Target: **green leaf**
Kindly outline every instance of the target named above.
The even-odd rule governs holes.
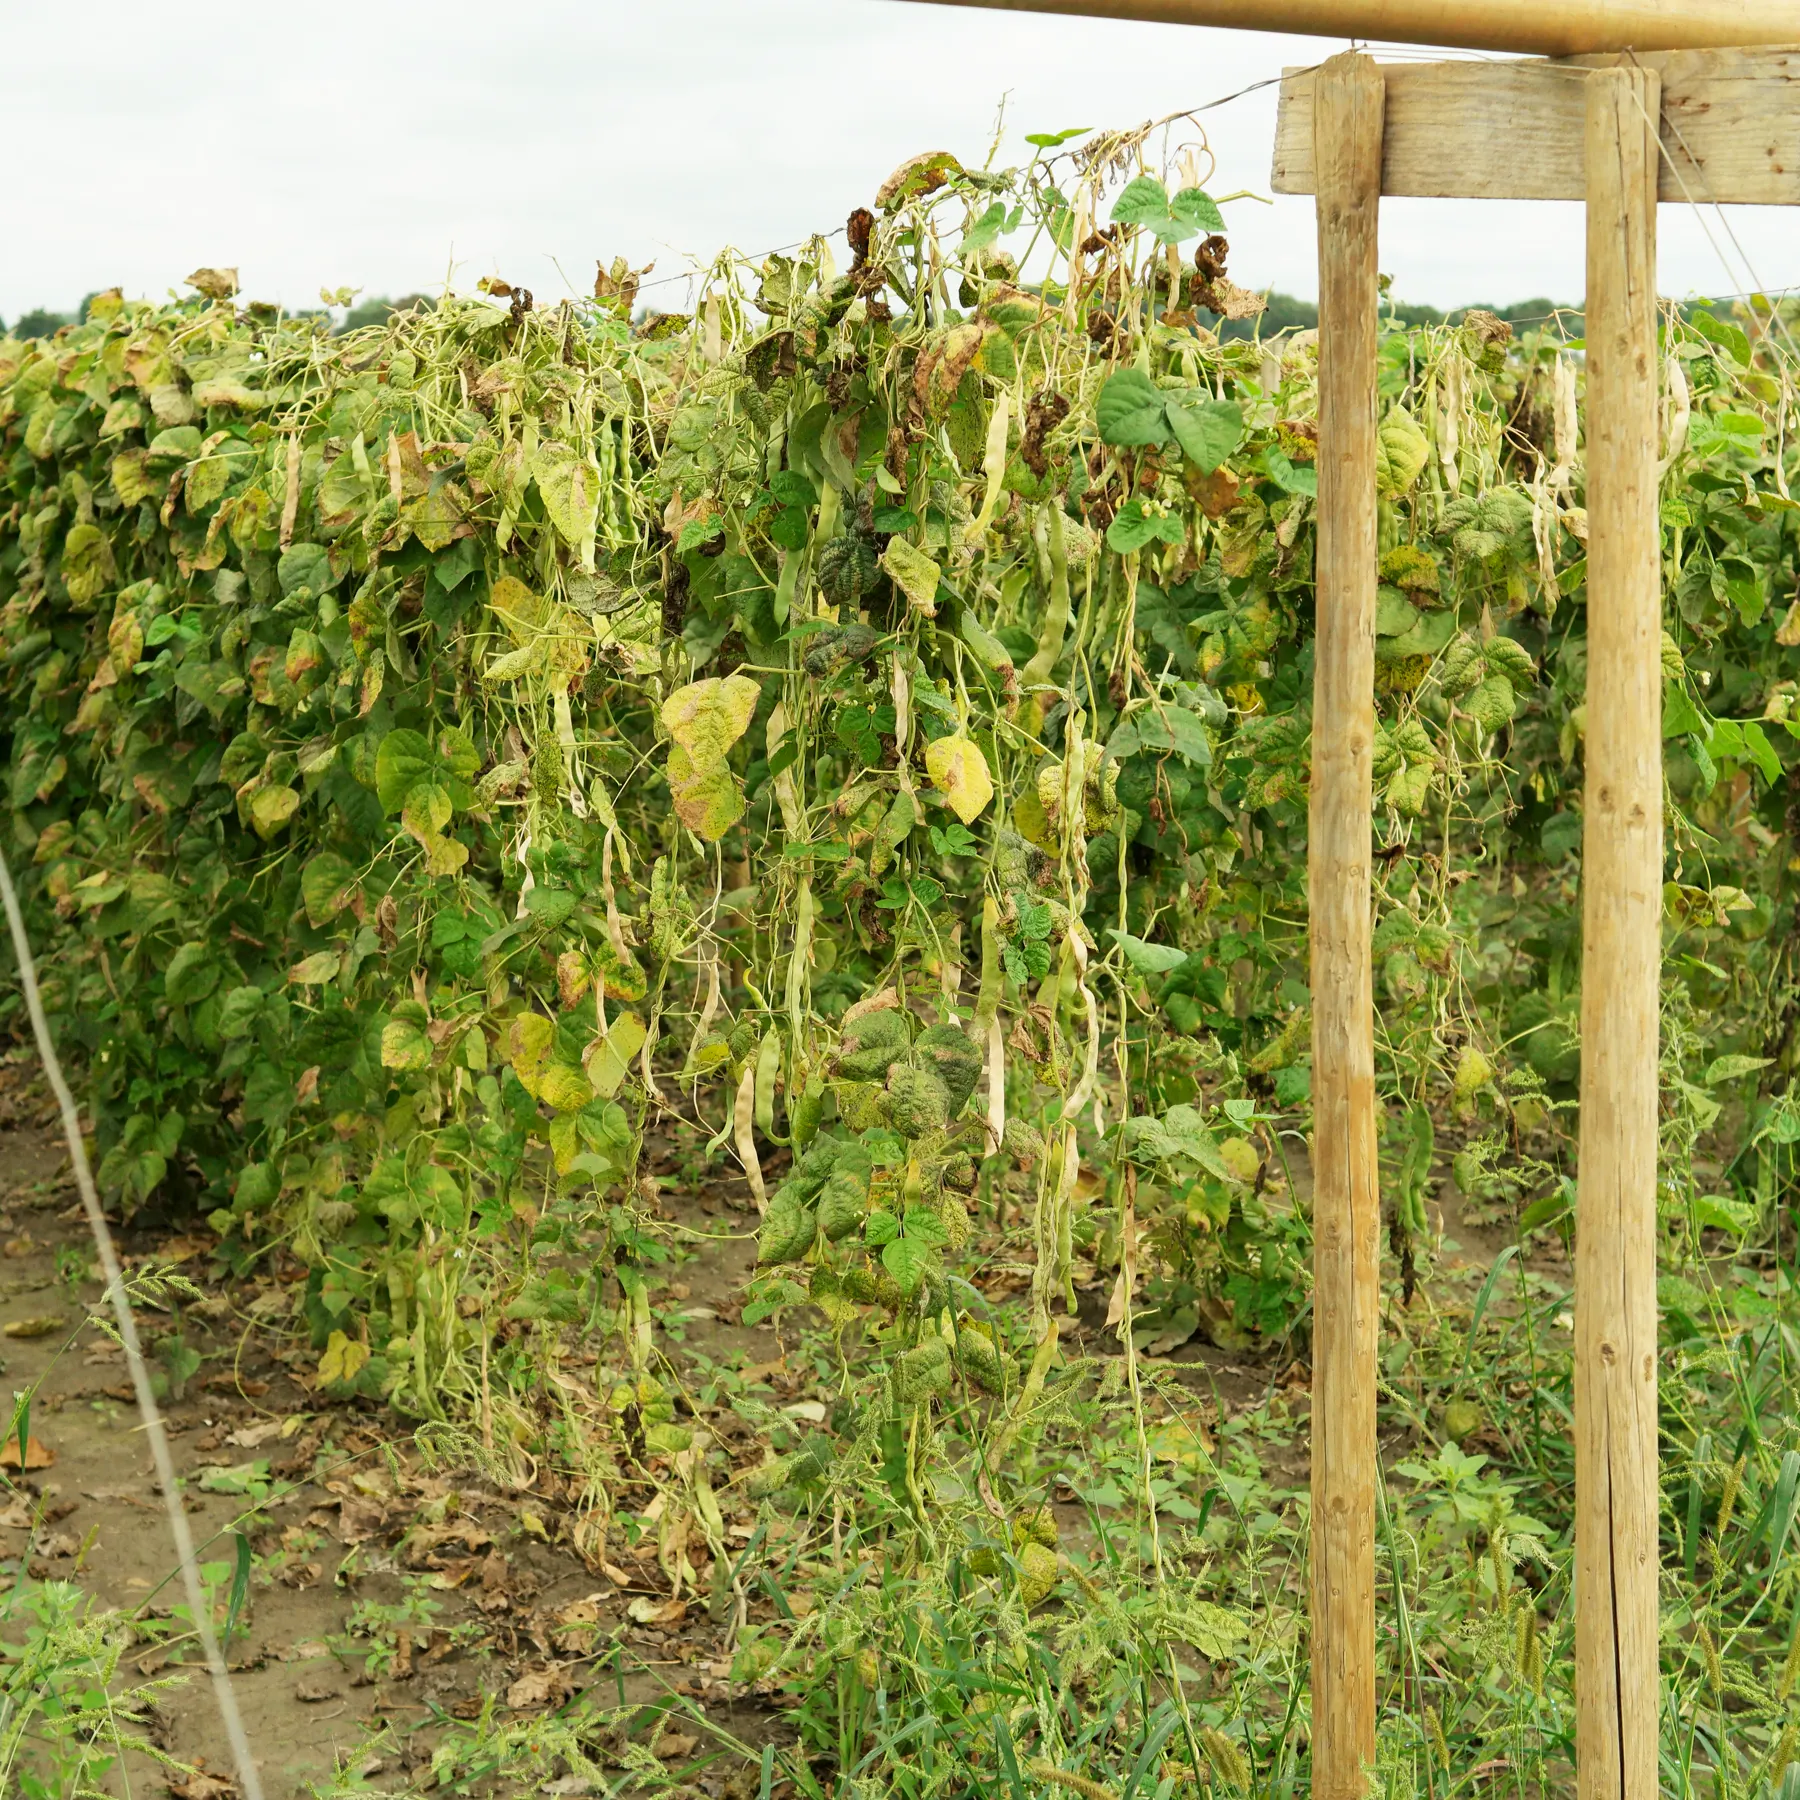
[[[1688,316],[1687,322],[1702,338],[1723,349],[1742,367],[1748,368],[1753,360],[1747,333],[1735,323],[1720,319],[1704,308],[1695,308]]]
[[[1741,1054],[1725,1054],[1714,1059],[1703,1076],[1703,1082],[1709,1086],[1737,1079],[1771,1065],[1772,1059]]]
[[[1147,375],[1136,369],[1123,369],[1112,374],[1102,386],[1096,404],[1096,423],[1103,442],[1123,446],[1159,445],[1167,441],[1170,433],[1164,396]]]
[[[1710,734],[1708,724],[1680,682],[1665,682],[1663,690],[1662,721],[1662,735],[1664,739],[1692,735],[1704,738]]]
[[[1223,233],[1226,224],[1216,204],[1203,190],[1191,186],[1170,197],[1161,181],[1149,175],[1139,175],[1122,190],[1112,212],[1113,222],[1141,227],[1169,245],[1204,232]]]
[[[546,512],[558,535],[575,550],[581,567],[590,574],[594,568],[594,543],[600,495],[600,472],[593,462],[560,442],[548,441],[539,446],[530,467]]]
[[[1036,148],[1045,149],[1058,148],[1063,144],[1086,134],[1092,127],[1066,128],[1056,133],[1032,133],[1026,135],[1025,141]]]
[[[301,874],[302,897],[309,923],[316,929],[324,926],[350,903],[356,888],[356,873],[345,859],[333,852],[326,851],[312,858]]]
[[[1167,973],[1180,966],[1187,960],[1187,952],[1138,938],[1117,928],[1110,928],[1109,935],[1118,943],[1132,967],[1145,974],[1152,975]]]
[[[935,1261],[934,1246],[916,1236],[897,1237],[882,1248],[881,1259],[884,1267],[905,1296],[910,1298],[916,1293]]]
[[[1127,722],[1115,731],[1108,745],[1109,755],[1121,761],[1140,753],[1163,754],[1172,752],[1196,767],[1209,767],[1212,760],[1212,750],[1202,719],[1184,707],[1165,704],[1159,707],[1147,707],[1131,715]]]
[[[1212,474],[1237,447],[1242,438],[1243,424],[1241,408],[1234,402],[1205,399],[1201,400],[1170,400],[1166,402],[1167,422],[1185,456],[1205,474]]]
[[[1107,547],[1123,554],[1138,550],[1153,541],[1178,546],[1185,540],[1185,525],[1178,514],[1150,511],[1142,500],[1134,497],[1123,505],[1109,525],[1106,535]]]
[[[169,960],[164,975],[164,997],[170,1005],[192,1005],[210,995],[218,985],[222,971],[222,965],[212,945],[201,940],[182,944]]]
[[[434,761],[429,740],[420,731],[402,728],[390,731],[381,739],[376,759],[376,791],[385,812],[391,815],[400,812],[412,787],[431,773]]]
[[[1461,708],[1485,730],[1496,731],[1511,721],[1517,710],[1516,692],[1507,676],[1495,674],[1489,676],[1460,702]]]

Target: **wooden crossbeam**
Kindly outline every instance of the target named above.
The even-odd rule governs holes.
[[[1619,59],[1585,57],[1562,61],[1396,63],[1382,65],[1387,95],[1381,191],[1390,196],[1580,200],[1587,196],[1584,144],[1586,72]],[[1665,201],[1800,205],[1800,48],[1684,50],[1643,55],[1631,61],[1659,76],[1661,86],[1658,197]],[[1275,192],[1314,193],[1314,69],[1292,69],[1284,73],[1272,173]]]
[[[1476,49],[1524,55],[1565,56],[1596,52],[1800,43],[1800,4],[1793,0],[939,0],[987,9],[1098,17]]]

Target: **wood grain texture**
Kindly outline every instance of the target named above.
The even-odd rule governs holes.
[[[1578,200],[1585,197],[1585,74],[1612,58],[1582,57],[1566,61],[1458,62],[1383,65],[1388,95],[1381,190],[1387,195]],[[1664,201],[1800,204],[1800,49],[1672,51],[1632,59],[1661,77],[1659,196]],[[1313,70],[1288,70],[1283,79],[1272,178],[1277,192],[1313,192]]]
[[[1476,5],[1467,0],[947,0],[986,9],[1098,17],[1355,38],[1540,55],[1800,42],[1800,6],[1793,0],[1482,0]]]
[[[1377,242],[1384,81],[1370,58],[1347,52],[1322,65],[1316,87],[1320,293],[1317,596],[1308,879],[1313,1022],[1315,1275],[1313,1344],[1311,1637],[1313,1794],[1320,1800],[1357,1800],[1375,1750],[1374,1567],[1379,1240],[1371,956],[1372,755],[1377,547],[1376,449],[1378,284]]]
[[[1579,1170],[1575,1283],[1576,1557],[1575,1602],[1578,1794],[1581,1800],[1656,1800],[1658,1789],[1658,1477],[1655,1262],[1658,1119],[1658,1003],[1662,913],[1661,612],[1657,484],[1658,411],[1655,300],[1655,71],[1616,67],[1587,76],[1587,367],[1588,643]]]

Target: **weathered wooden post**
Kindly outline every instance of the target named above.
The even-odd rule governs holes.
[[[1588,667],[1584,825],[1579,1194],[1575,1267],[1576,1661],[1578,1784],[1582,1800],[1654,1800],[1658,1792],[1658,1475],[1655,1266],[1662,823],[1658,361],[1655,307],[1655,235],[1661,84],[1657,71],[1635,66],[1594,69],[1585,78],[1588,593]]]
[[[1347,52],[1326,62],[1314,78],[1312,119],[1319,263],[1319,418],[1315,662],[1308,856],[1315,1124],[1313,1143],[1315,1268],[1313,1315],[1311,1646],[1313,1790],[1320,1800],[1356,1800],[1375,1754],[1374,1556],[1379,1234],[1371,951],[1372,776],[1377,545],[1376,438],[1378,295],[1377,242],[1385,84],[1371,58]]]

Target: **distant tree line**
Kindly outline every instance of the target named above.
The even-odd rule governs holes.
[[[1583,326],[1581,308],[1538,297],[1503,305],[1443,309],[1384,300],[1382,309],[1398,323],[1411,326],[1456,322],[1472,311],[1488,311],[1515,326],[1540,325],[1559,315],[1569,335],[1579,336]],[[1220,320],[1207,313],[1201,316],[1223,338],[1242,338],[1317,327],[1317,303],[1271,290],[1265,312],[1255,320]],[[416,292],[396,298],[379,296],[363,299],[347,310],[337,328],[340,332],[382,322],[396,312],[433,306],[431,297]],[[75,312],[65,313],[37,307],[16,317],[8,331],[4,320],[0,320],[0,334],[20,338],[45,337],[85,316],[90,294]]]

